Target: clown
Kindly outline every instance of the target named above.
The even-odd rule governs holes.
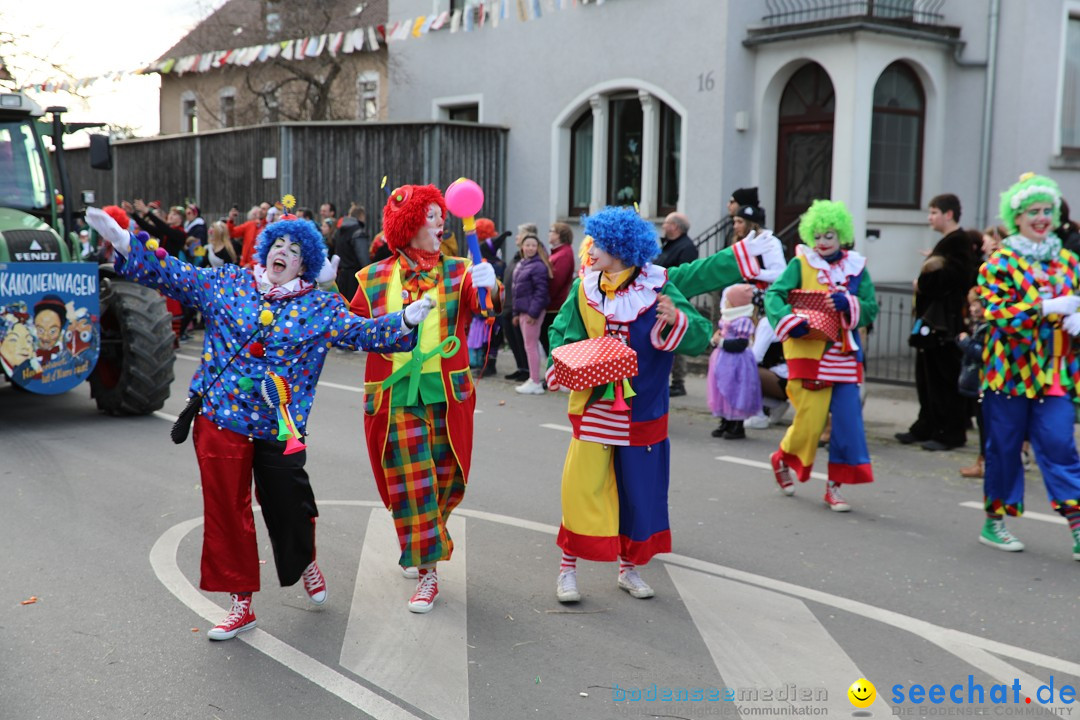
[[[771,462],[780,491],[789,496],[794,493],[794,477],[803,482],[809,480],[820,436],[831,412],[833,427],[830,438],[828,476],[824,501],[832,511],[845,512],[852,509],[840,492],[840,485],[872,482],[873,478],[864,429],[858,385],[863,382],[863,351],[858,342],[857,329],[871,324],[878,311],[874,287],[866,268],[866,258],[842,247],[853,239],[853,220],[843,203],[816,199],[801,219],[798,233],[805,244],[798,246],[795,257],[765,294],[765,310],[783,346],[789,374],[787,392],[796,414]],[[809,321],[794,310],[789,295],[794,290],[817,291],[825,295],[826,312],[837,314],[840,339],[836,343],[811,337]]]
[[[146,236],[133,237],[105,212],[92,208],[86,212],[89,224],[113,244],[118,254],[116,272],[203,312],[206,326],[202,360],[191,382],[190,393],[202,399],[201,414],[195,418],[193,439],[200,470],[205,512],[200,588],[231,593],[232,607],[224,621],[208,631],[210,640],[226,640],[255,626],[251,595],[260,587],[260,572],[250,490],[254,479],[282,587],[302,580],[310,601],[321,606],[327,599],[326,582],[315,560],[315,522],[318,512],[306,470],[304,446],[288,447],[279,433],[278,411],[262,394],[263,379],[279,376],[291,390],[288,410],[298,435],[305,432],[321,371],[330,346],[386,352],[409,349],[416,341],[412,328],[422,321],[428,308],[418,305],[411,314],[393,313],[374,321],[354,316],[338,294],[317,289],[315,283],[333,276],[321,235],[311,222],[293,218],[268,225],[257,239],[254,271],[231,265],[198,269],[167,254]]]
[[[667,385],[675,352],[696,356],[708,347],[711,325],[693,309],[678,289],[667,282],[667,270],[650,262],[661,252],[655,228],[631,209],[609,207],[584,220],[586,259],[549,333],[552,350],[577,341],[609,335],[623,340],[636,352],[639,374],[632,379],[627,411],[605,396],[605,386],[570,393],[569,412],[573,433],[562,474],[562,521],[557,541],[563,555],[555,593],[561,603],[581,600],[576,581],[576,558],[602,562],[620,561],[618,586],[637,598],[653,597],[653,590],[641,577],[636,566],[645,564],[656,554],[672,550],[667,501],[671,455],[667,427],[669,393]],[[550,359],[547,376],[549,390],[558,389]]]
[[[63,333],[67,325],[68,310],[64,302],[59,296],[50,294],[45,296],[34,305],[34,323],[36,335],[38,340],[37,357],[43,366],[55,360],[60,359],[64,346],[61,341]]]
[[[41,367],[36,355],[34,333],[29,323],[30,317],[24,302],[0,308],[0,369],[10,378],[15,379],[17,371],[20,378],[30,378],[37,375]]]
[[[368,356],[365,369],[364,424],[369,457],[381,498],[392,513],[401,551],[399,562],[406,577],[418,577],[418,586],[406,605],[412,613],[430,612],[438,596],[437,562],[450,560],[454,546],[446,527],[449,515],[462,499],[468,479],[471,459],[475,398],[466,345],[470,319],[481,311],[478,288],[488,288],[498,309],[499,301],[494,270],[488,261],[473,266],[467,259],[446,256],[440,252],[446,213],[444,198],[435,186],[404,185],[391,192],[383,212],[383,233],[392,255],[357,272],[359,287],[350,307],[362,317],[380,318],[405,308],[438,306],[420,327],[414,351]]]
[[[1053,230],[1059,223],[1061,194],[1054,180],[1028,173],[1001,195],[1000,216],[1010,235],[979,270],[978,286],[990,332],[983,354],[985,364],[982,409],[986,435],[984,499],[987,516],[979,541],[1002,551],[1021,551],[1025,546],[1004,527],[1005,515],[1018,516],[1023,512],[1024,469],[1020,458],[1023,440],[1031,441],[1052,507],[1067,520],[1073,537],[1073,558],[1080,561],[1080,463],[1073,434],[1080,370],[1080,361],[1073,346],[1080,331],[1080,269],[1076,255],[1065,250]]]

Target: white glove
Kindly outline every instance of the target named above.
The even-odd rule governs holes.
[[[407,328],[411,330],[422,323],[435,304],[431,298],[425,296],[419,300],[410,304],[405,308],[403,318]]]
[[[493,267],[490,263],[485,261],[471,266],[470,271],[472,275],[473,285],[478,288],[494,289],[496,285],[496,277]]]
[[[91,207],[87,209],[85,218],[88,225],[96,231],[102,237],[110,242],[117,252],[126,257],[130,252],[130,234],[126,228],[121,228],[112,217],[100,209]]]
[[[777,242],[770,230],[764,229],[759,232],[752,230],[742,241],[753,255],[763,255],[770,247],[774,240]]]
[[[1065,317],[1063,324],[1064,329],[1072,336],[1080,336],[1080,313],[1074,313]]]
[[[1056,314],[1061,315],[1071,315],[1080,309],[1080,296],[1076,295],[1064,295],[1064,296],[1047,299],[1042,302],[1042,312],[1043,316]]]
[[[208,244],[206,247],[207,249],[207,256],[210,266],[214,268],[218,268],[225,265],[225,260],[217,256],[214,251],[212,246]]]
[[[340,261],[340,257],[335,254],[332,258],[326,259],[316,279],[316,283],[321,285],[336,280],[337,271]]]

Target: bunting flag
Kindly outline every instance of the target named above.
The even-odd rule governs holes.
[[[157,74],[177,76],[192,72],[202,73],[230,66],[246,67],[276,59],[299,61],[317,58],[328,52],[332,56],[362,52],[378,52],[384,43],[424,37],[430,33],[442,30],[472,32],[483,28],[486,23],[496,29],[512,18],[512,5],[516,8],[517,21],[525,23],[566,9],[589,8],[604,5],[606,0],[481,0],[467,8],[462,8],[390,22],[385,25],[366,25],[346,30],[249,46],[160,59],[134,71],[115,71],[88,78],[46,78],[21,86],[19,90],[79,91],[99,81],[116,80],[129,75]],[[14,81],[7,67],[0,59],[0,80]],[[354,12],[350,17],[359,18],[360,12]]]

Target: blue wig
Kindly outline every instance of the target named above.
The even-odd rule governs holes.
[[[267,225],[260,234],[257,240],[255,254],[260,264],[266,267],[268,252],[276,239],[288,236],[290,242],[297,243],[301,246],[302,279],[312,284],[324,265],[327,255],[325,243],[322,235],[313,222],[303,219],[277,221]]]
[[[585,234],[591,237],[598,248],[615,257],[628,266],[642,267],[658,256],[661,250],[656,229],[651,223],[644,219],[632,208],[608,206],[593,215],[583,218]]]

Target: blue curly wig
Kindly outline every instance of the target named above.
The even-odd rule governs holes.
[[[260,264],[265,267],[269,250],[276,239],[288,236],[291,242],[300,243],[302,268],[301,279],[313,284],[324,264],[327,256],[325,242],[322,235],[313,222],[303,219],[277,221],[267,225],[260,234],[257,240],[255,254]]]
[[[597,247],[607,253],[617,258],[628,266],[642,267],[658,256],[661,250],[656,229],[651,223],[644,219],[632,208],[608,206],[591,216],[583,217],[583,221],[585,234],[592,237]]]

